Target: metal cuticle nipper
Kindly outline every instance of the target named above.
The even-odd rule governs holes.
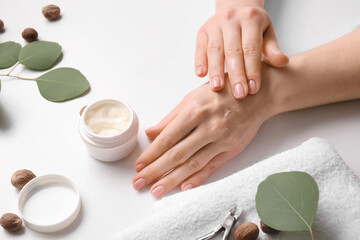
[[[195,240],[206,240],[211,239],[218,235],[220,232],[224,231],[223,240],[228,240],[232,227],[233,227],[240,216],[242,212],[242,210],[238,211],[237,215],[236,212],[237,207],[235,206],[229,211],[222,223],[216,226],[212,231],[205,235]]]

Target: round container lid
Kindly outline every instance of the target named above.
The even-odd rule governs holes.
[[[63,229],[71,224],[76,218],[80,212],[81,204],[80,196],[79,192],[73,183],[65,177],[60,175],[43,175],[45,176],[36,177],[26,184],[20,192],[18,200],[18,205],[21,216],[27,226],[36,231],[43,232],[55,232]]]

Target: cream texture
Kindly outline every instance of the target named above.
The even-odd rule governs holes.
[[[100,136],[105,136],[109,137],[117,135],[124,131],[129,125],[131,119],[129,110],[126,106],[122,104],[117,104],[105,103],[90,109],[86,113],[85,118],[84,116],[85,123],[90,130],[94,133]]]

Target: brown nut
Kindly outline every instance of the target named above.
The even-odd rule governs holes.
[[[236,230],[235,229],[234,238],[236,240],[256,240],[259,234],[259,229],[257,225],[251,222],[245,222],[238,226]]]
[[[45,18],[46,18],[51,21],[57,19],[60,15],[60,8],[58,6],[54,5],[48,5],[42,8],[42,12]]]
[[[278,230],[272,228],[267,225],[261,220],[260,223],[260,227],[264,233],[271,234],[275,234],[279,232]]]
[[[15,214],[11,213],[5,213],[0,219],[0,225],[6,230],[11,232],[16,231],[22,226],[22,219]]]
[[[27,28],[25,29],[24,29],[22,33],[22,37],[28,42],[32,42],[37,40],[38,36],[38,34],[36,30],[32,28]]]
[[[32,172],[32,171],[24,169],[20,170],[19,170],[14,173],[11,178],[11,182],[13,186],[19,189],[21,189],[31,180],[37,176]]]
[[[4,31],[4,23],[0,18],[0,32]]]

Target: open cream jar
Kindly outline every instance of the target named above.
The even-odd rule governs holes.
[[[99,160],[104,161],[116,161],[124,158],[130,154],[133,151],[137,144],[137,136],[139,125],[137,116],[128,104],[118,100],[112,99],[105,99],[103,100],[97,101],[87,106],[81,116],[79,124],[79,133],[85,144],[90,155]]]

